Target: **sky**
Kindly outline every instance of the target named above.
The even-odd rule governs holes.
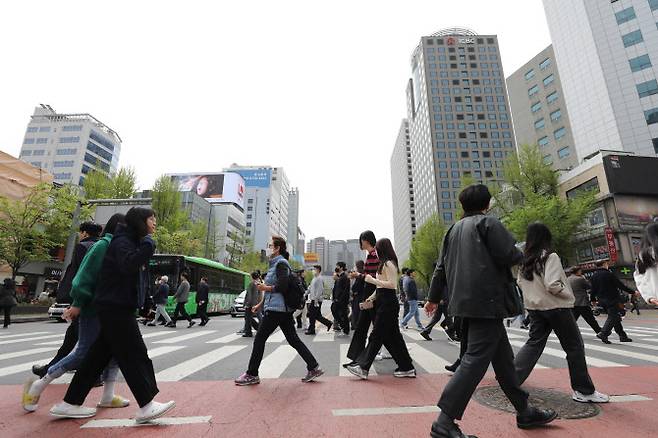
[[[283,166],[292,186],[300,188],[300,226],[308,238],[323,236],[332,239],[357,238],[361,230],[372,229],[378,237],[393,237],[390,158],[402,117],[406,117],[405,86],[411,74],[409,60],[421,37],[449,27],[467,27],[480,34],[498,34],[506,77],[551,43],[541,0],[407,0],[295,1],[291,0],[191,1],[25,1],[0,3],[0,149],[17,157],[33,107],[47,103],[60,113],[90,113],[118,132],[123,141],[120,165],[135,167],[140,189],[148,189],[162,172],[219,171],[233,164]]]

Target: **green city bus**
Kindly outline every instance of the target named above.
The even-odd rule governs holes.
[[[195,298],[197,287],[202,276],[207,277],[210,291],[208,301],[208,313],[228,313],[236,297],[247,288],[250,281],[250,274],[236,269],[230,268],[218,262],[204,258],[179,255],[154,255],[151,259],[149,265],[151,284],[155,289],[155,281],[164,274],[169,278],[170,293],[166,309],[168,313],[173,314],[176,304],[173,297],[180,282],[180,273],[185,272],[189,273],[190,293],[185,309],[191,315],[196,314],[197,307]]]

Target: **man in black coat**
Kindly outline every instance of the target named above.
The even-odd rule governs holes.
[[[56,293],[58,304],[66,303],[70,304],[72,300],[70,296],[70,291],[72,286],[72,282],[88,250],[93,244],[97,242],[102,231],[102,226],[93,222],[83,222],[79,228],[79,240],[74,249],[71,261],[67,267]],[[67,329],[63,343],[56,355],[47,365],[33,365],[32,372],[39,377],[45,376],[49,367],[58,362],[72,351],[78,340],[78,322],[70,323]]]
[[[336,265],[334,277],[335,280],[332,292],[332,304],[331,308],[334,319],[334,324],[338,323],[344,334],[348,335],[350,331],[350,324],[348,316],[348,309],[350,294],[350,281],[346,273],[346,264],[343,262],[338,262]]]
[[[632,342],[632,339],[628,337],[623,328],[621,321],[623,302],[620,295],[620,291],[639,296],[639,292],[633,290],[622,283],[609,269],[609,265],[607,261],[599,261],[597,264],[598,269],[595,271],[590,280],[591,284],[591,301],[598,301],[599,305],[605,307],[608,315],[606,321],[601,330],[596,336],[604,343],[609,344],[611,343],[608,338],[614,328],[620,339],[620,342]]]
[[[464,211],[464,218],[451,227],[444,238],[441,256],[434,273],[435,287],[431,288],[425,309],[429,315],[436,311],[446,285],[449,296],[448,314],[463,318],[462,329],[468,341],[462,361],[452,378],[445,387],[438,403],[442,413],[432,425],[431,438],[466,438],[454,421],[460,420],[472,395],[492,363],[499,384],[517,412],[517,427],[530,428],[554,421],[557,415],[553,410],[541,410],[528,405],[528,393],[521,389],[515,369],[513,352],[502,320],[511,315],[505,304],[505,297],[510,291],[511,267],[521,261],[523,254],[516,248],[514,238],[495,217],[484,215],[489,208],[491,195],[487,187],[481,184],[475,184],[465,188],[460,194],[459,199]]]
[[[209,288],[206,277],[201,277],[197,290],[196,297],[197,311],[197,315],[201,320],[200,326],[205,326],[209,321],[207,314],[208,297],[209,293]]]

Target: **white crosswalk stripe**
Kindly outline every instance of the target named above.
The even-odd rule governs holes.
[[[231,333],[231,334],[209,341],[205,342],[208,344],[225,344],[237,340],[242,337],[242,335],[235,333]]]
[[[413,361],[422,367],[428,373],[438,374],[449,373],[444,367],[452,363],[426,349],[415,343],[408,343],[407,347],[411,356]]]
[[[283,332],[279,329],[278,329],[267,339],[266,343],[280,343],[284,341],[285,340],[285,336]]]
[[[279,378],[297,355],[296,349],[288,345],[283,345],[278,347],[271,353],[265,357],[261,363],[259,370],[259,376],[262,378]]]
[[[144,334],[142,332],[142,338],[144,339],[148,339],[156,337],[159,337],[167,335],[172,335],[170,334],[174,332],[168,330],[166,331],[162,330],[164,331],[155,332]]]
[[[20,334],[4,335],[0,335],[0,340],[10,339],[11,338],[26,337],[38,335],[50,334],[52,332],[31,332],[29,333]]]
[[[588,342],[585,346],[586,351],[590,350],[597,351],[620,356],[625,356],[654,363],[658,363],[658,356],[651,355],[630,351],[623,349],[618,349],[609,347],[605,347],[601,345],[595,345]],[[555,340],[549,340],[549,342],[558,343],[560,341]]]
[[[315,333],[317,334],[313,336],[313,342],[331,342],[335,340],[335,333],[333,332],[329,332],[322,330],[319,331]]]
[[[207,367],[223,359],[228,357],[247,347],[243,345],[241,346],[224,346],[209,352],[188,360],[161,371],[156,374],[156,380],[159,382],[178,381]]]
[[[5,360],[36,354],[48,352],[57,350],[59,348],[47,348],[38,348],[9,353],[0,354],[0,361]]]
[[[215,330],[203,330],[197,331],[195,330],[190,333],[183,335],[173,337],[153,342],[156,344],[166,344],[177,343],[185,341],[191,339],[212,334],[218,332]]]
[[[658,328],[643,327],[637,326],[624,326],[631,329],[633,329],[647,331],[652,332],[658,334]]]
[[[31,360],[33,361],[13,365],[0,368],[0,377],[2,377],[30,370],[35,363],[43,363],[47,362],[52,358],[49,356],[47,357],[40,357],[42,358]]]
[[[56,341],[52,341],[41,343],[37,343],[33,345],[42,346],[55,346],[62,345],[63,341],[62,340],[58,340]]]
[[[339,376],[346,377],[355,377],[349,372],[341,365],[352,361],[347,357],[347,353],[349,349],[349,344],[340,344],[339,358],[340,356],[338,367],[339,372]],[[373,363],[369,371],[369,376],[373,376],[377,375],[377,373]]]
[[[588,356],[586,356],[586,361],[589,366],[596,367],[623,367],[628,366],[623,364],[609,361]],[[560,358],[566,360],[566,354],[563,350],[559,349],[555,349],[550,347],[545,347],[542,354]],[[510,341],[510,344],[514,346],[521,347],[526,343],[518,341]]]
[[[416,341],[422,341],[426,340],[420,335],[420,332],[414,330],[408,329],[406,330],[401,330],[402,333],[409,338]]]
[[[0,345],[3,345],[19,343],[35,341],[45,339],[51,339],[65,336],[62,334],[57,334],[55,335],[47,335],[17,339],[4,340],[0,340]]]

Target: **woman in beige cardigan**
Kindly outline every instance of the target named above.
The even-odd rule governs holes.
[[[605,403],[609,401],[609,397],[596,391],[588,372],[582,337],[572,312],[575,299],[568,283],[558,255],[551,250],[552,236],[550,230],[543,223],[534,223],[528,226],[523,260],[520,265],[518,281],[523,293],[525,306],[529,313],[530,321],[529,339],[516,356],[514,362],[516,371],[521,384],[526,380],[542,354],[551,331],[555,332],[566,355],[573,392],[572,397],[574,401],[583,402]]]

